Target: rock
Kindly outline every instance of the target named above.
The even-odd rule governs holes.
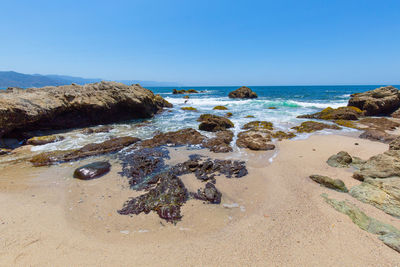
[[[391,86],[386,86],[362,93],[352,94],[347,106],[353,106],[358,108],[364,111],[366,116],[389,115],[395,111],[400,107],[400,93],[398,89]]]
[[[248,130],[250,129],[255,130],[273,130],[273,124],[271,122],[263,121],[254,121],[247,123],[241,128]]]
[[[389,143],[394,140],[395,140],[397,136],[395,135],[389,134],[384,131],[372,129],[366,129],[359,137],[359,138],[366,139],[373,141],[377,141],[385,143]]]
[[[213,132],[225,130],[229,128],[235,127],[234,126],[234,124],[228,119],[220,116],[208,114],[204,114],[199,117],[198,121],[201,122],[199,126],[199,129],[205,131]]]
[[[233,91],[228,94],[229,98],[236,98],[249,99],[256,98],[258,97],[256,93],[254,92],[249,88],[245,86],[243,86]]]
[[[350,191],[350,194],[357,199],[365,203],[371,204],[376,207],[393,216],[400,218],[400,176],[395,178],[375,179],[367,178],[359,185],[352,187]]]
[[[274,132],[271,134],[273,138],[275,138],[279,140],[280,141],[284,139],[290,139],[296,137],[296,134],[295,134],[291,132],[290,132],[276,131],[278,132]]]
[[[0,148],[0,157],[2,155],[6,155],[11,153],[13,151],[10,149]]]
[[[362,116],[363,112],[358,108],[349,106],[350,107],[340,107],[336,109],[334,109],[330,107],[326,108],[320,112],[308,115],[301,115],[297,117],[299,118],[319,119],[326,120],[358,120],[358,118]]]
[[[330,199],[327,194],[323,194],[321,195],[328,204],[338,211],[348,216],[353,222],[355,224],[361,228],[361,229],[370,233],[378,235],[380,240],[384,242],[384,244],[390,247],[398,252],[400,252],[399,246],[400,242],[400,231],[392,225],[387,224],[375,219],[368,216],[363,212],[356,206],[348,201],[339,201],[334,199]]]
[[[148,118],[159,112],[165,107],[171,107],[172,105],[159,96],[154,95],[151,91],[144,88],[139,85],[134,85],[128,86],[121,83],[111,82],[101,82],[92,84],[81,85],[52,86],[40,88],[30,88],[25,90],[13,91],[0,90],[0,133],[4,136],[11,136],[20,132],[32,131],[34,130],[63,129],[108,123],[138,118]]]
[[[111,165],[109,162],[101,161],[97,161],[99,162],[94,162],[83,166],[78,168],[74,171],[73,177],[82,180],[90,180],[96,178],[98,178],[102,176],[110,171]]]
[[[320,175],[311,175],[310,178],[311,179],[316,182],[328,188],[336,190],[342,192],[348,192],[348,190],[345,185],[343,181],[339,179],[333,179],[329,177]]]
[[[396,137],[394,140],[389,143],[389,150],[400,150],[400,137]]]
[[[252,115],[249,115],[245,116],[245,118],[254,118],[256,117]]]
[[[99,133],[107,133],[109,132],[114,128],[111,126],[106,125],[106,126],[97,127],[93,128],[86,128],[81,131],[81,133],[88,135],[90,134]]]
[[[274,109],[278,109],[275,107],[269,107],[267,108],[273,110]]]
[[[157,134],[153,138],[145,140],[138,144],[138,146],[146,148],[152,148],[165,145],[177,146],[192,145],[198,145],[202,144],[206,137],[201,134],[197,131],[188,127],[187,129],[184,129],[172,132],[162,133]]]
[[[228,108],[224,106],[216,106],[212,109],[215,110],[228,110]]]
[[[217,189],[213,183],[208,182],[205,187],[204,189],[199,189],[198,192],[193,194],[193,198],[201,200],[206,201],[213,204],[220,204],[222,195]]]
[[[331,156],[327,161],[327,164],[332,167],[347,168],[351,166],[357,169],[360,169],[361,167],[366,161],[363,160],[357,157],[351,157],[348,153],[344,151],[341,151],[336,154]]]
[[[342,129],[338,126],[336,125],[327,124],[313,121],[308,121],[301,123],[301,125],[293,127],[291,128],[297,131],[299,133],[309,133],[321,130],[328,129],[338,130]]]
[[[63,136],[55,135],[50,135],[48,136],[44,136],[34,137],[27,140],[26,144],[31,145],[37,146],[38,145],[42,145],[50,143],[52,143],[64,140],[65,139]]]
[[[353,121],[348,120],[344,120],[340,119],[341,120],[335,120],[334,122],[339,125],[344,127],[356,129],[360,129],[359,128]]]
[[[182,89],[181,90],[173,89],[173,94],[185,94],[200,93],[197,90],[193,89],[186,90]]]
[[[180,109],[187,111],[197,111],[197,109],[193,107],[183,107]]]
[[[234,115],[230,112],[227,112],[225,115],[226,118],[232,117]]]
[[[391,117],[396,118],[400,118],[400,108],[398,109],[391,114]]]
[[[353,173],[353,177],[358,180],[363,181],[368,178],[373,178],[371,179],[380,178],[385,178],[400,177],[400,150],[390,150],[380,154],[376,155],[367,160],[361,167],[360,170]]]
[[[233,135],[234,135],[232,131],[227,130],[225,131],[220,131],[216,133],[216,137],[208,139],[203,142],[203,146],[210,149],[210,151],[217,153],[225,153],[233,151],[232,147],[230,145],[233,139]]]
[[[119,137],[121,138],[116,138],[100,143],[95,143],[86,145],[78,150],[73,150],[46,152],[33,156],[30,161],[35,167],[42,166],[51,165],[56,163],[65,162],[76,160],[91,156],[96,156],[109,153],[115,152],[120,150],[127,146],[135,143],[139,141],[140,139],[133,137]]]
[[[384,117],[376,118],[372,118],[368,117],[370,118],[365,118],[359,121],[360,124],[363,124],[367,126],[371,129],[382,130],[380,131],[394,130],[398,127],[400,126],[400,123],[394,121],[390,119]]]
[[[265,131],[257,130],[247,130],[249,131],[240,132],[238,135],[237,142],[236,140],[236,145],[241,148],[247,148],[253,150],[271,150],[275,149],[275,145],[269,143],[271,140],[271,134],[269,131],[263,130]]]

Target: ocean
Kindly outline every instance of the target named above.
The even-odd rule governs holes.
[[[154,92],[160,95],[175,106],[172,109],[157,115],[153,118],[144,120],[136,120],[115,124],[113,130],[108,133],[100,133],[87,136],[76,131],[65,134],[66,139],[60,142],[33,147],[33,150],[40,150],[47,151],[51,150],[76,148],[92,142],[101,142],[112,136],[133,136],[141,138],[151,138],[156,131],[166,132],[187,128],[198,128],[197,118],[202,114],[209,113],[222,116],[229,112],[233,114],[229,119],[235,124],[233,131],[237,134],[245,123],[255,120],[269,121],[273,123],[275,129],[286,131],[305,120],[296,118],[298,115],[318,112],[327,107],[335,107],[346,106],[351,93],[362,92],[380,87],[380,85],[369,85],[353,86],[251,86],[249,87],[259,95],[258,99],[229,99],[227,94],[241,86],[232,86],[226,87],[222,86],[188,87],[147,87]],[[189,94],[189,99],[185,99],[183,95],[174,95],[171,90],[176,89],[194,89],[201,92],[197,94]],[[212,110],[216,105],[223,105],[229,110]],[[183,111],[181,107],[194,107],[198,111]],[[298,135],[298,138],[307,138],[309,134]],[[353,129],[345,128],[341,131],[356,131]],[[333,133],[327,130],[322,132],[326,134]],[[211,133],[203,132],[210,137]],[[268,109],[273,106],[277,109]],[[255,116],[248,119],[247,116]]]

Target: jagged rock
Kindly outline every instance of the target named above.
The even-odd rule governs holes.
[[[363,112],[358,108],[349,106],[350,107],[340,107],[336,109],[334,109],[330,107],[326,108],[320,112],[318,112],[313,114],[305,115],[301,115],[297,117],[300,118],[318,119],[327,120],[358,120],[359,117],[361,117]]]
[[[363,212],[356,206],[348,201],[339,201],[334,199],[330,199],[326,193],[321,195],[325,200],[326,202],[336,210],[346,215],[358,226],[363,230],[368,232],[379,236],[378,238],[386,245],[390,247],[400,253],[400,231],[392,225],[387,224],[375,219],[368,216]]]
[[[400,107],[400,93],[398,89],[391,86],[386,86],[362,93],[352,94],[347,106],[353,106],[365,111],[365,115],[369,116],[384,115],[389,115],[395,111]]]
[[[275,145],[269,143],[271,140],[271,133],[267,130],[247,130],[249,131],[240,132],[238,135],[237,142],[236,140],[236,145],[241,148],[247,148],[253,150],[271,150],[275,149]]]
[[[95,143],[86,145],[78,150],[73,150],[46,152],[36,155],[31,158],[30,162],[36,167],[50,165],[62,162],[66,162],[80,159],[91,156],[95,156],[115,152],[120,150],[125,147],[135,143],[139,141],[140,139],[133,137],[121,137],[117,138],[111,139],[101,143]]]
[[[344,151],[341,151],[336,154],[328,158],[327,163],[329,166],[334,167],[347,168],[351,166],[356,168],[359,169],[366,161],[363,160],[357,157],[353,157],[348,154],[348,153]]]
[[[336,190],[342,192],[348,192],[348,190],[345,185],[343,181],[339,179],[333,179],[327,176],[317,175],[311,175],[310,178],[311,179],[316,182],[328,188]]]
[[[228,108],[224,106],[222,106],[218,105],[220,106],[216,106],[212,109],[215,110],[228,110]]]
[[[204,189],[199,189],[198,192],[193,194],[193,198],[201,200],[206,201],[213,204],[220,204],[222,195],[215,186],[215,185],[209,182],[206,184]]]
[[[389,145],[389,150],[400,150],[400,137],[397,137],[397,138],[390,142]]]
[[[245,86],[243,86],[233,91],[228,94],[229,98],[238,98],[247,99],[256,98],[258,97],[256,93],[254,92],[249,88]]]
[[[374,129],[382,131],[393,130],[400,126],[400,123],[394,121],[384,117],[380,117],[382,118],[364,118],[359,121],[359,123],[367,126],[371,129]]]
[[[102,176],[110,171],[111,165],[109,162],[100,161],[98,162],[94,162],[83,166],[78,168],[74,171],[73,177],[82,180],[90,180],[96,178],[98,178]]]
[[[366,129],[359,137],[359,138],[366,139],[373,141],[377,141],[385,143],[389,143],[395,139],[396,139],[397,136],[395,135],[389,134],[384,131],[372,129]]]
[[[220,153],[225,153],[233,151],[232,147],[230,145],[233,139],[233,135],[234,135],[232,131],[227,130],[225,131],[220,131],[216,133],[216,137],[214,138],[207,139],[203,142],[203,146],[209,148],[211,152]]]
[[[340,130],[342,128],[338,127],[340,126],[328,124],[312,121],[308,121],[301,123],[301,125],[293,127],[291,128],[297,131],[299,133],[309,133],[321,130],[326,129]]]
[[[295,134],[291,132],[290,132],[276,131],[278,132],[274,132],[271,134],[273,138],[275,138],[279,140],[280,141],[284,139],[290,139],[296,137],[296,134]]]
[[[172,105],[159,96],[154,95],[151,91],[144,88],[139,85],[134,85],[128,86],[121,83],[111,82],[102,82],[98,83],[82,85],[52,86],[40,88],[31,88],[24,90],[12,91],[0,90],[0,136],[11,136],[20,132],[38,130],[59,129],[63,129],[108,123],[138,118],[148,118],[161,111],[163,107],[171,107]]]
[[[44,136],[34,137],[27,140],[26,143],[28,145],[35,145],[33,146],[48,144],[48,143],[52,143],[64,140],[65,138],[65,137],[57,135],[50,135],[48,136]]]
[[[400,217],[400,176],[395,178],[375,179],[367,178],[359,185],[352,187],[349,193],[354,197],[363,202],[371,204],[389,214],[396,217]]]
[[[278,108],[275,107],[269,107],[266,109],[270,109],[273,110]]]
[[[373,178],[371,179],[379,178],[383,178],[400,177],[400,150],[390,150],[380,154],[376,155],[367,160],[361,167],[360,170],[353,173],[353,177],[358,180],[363,181],[368,178]]]
[[[212,132],[220,131],[235,127],[234,126],[234,124],[228,119],[224,117],[219,116],[210,114],[204,114],[199,117],[198,121],[201,122],[198,129],[202,130]]]
[[[86,128],[81,131],[81,133],[88,135],[90,134],[99,133],[107,133],[109,132],[114,128],[111,126],[106,125],[106,126],[97,127],[93,128]]]
[[[273,124],[271,122],[263,121],[254,121],[247,123],[241,128],[248,130],[252,129],[253,130],[273,130]]]
[[[189,145],[200,145],[207,138],[195,130],[190,128],[185,129],[179,130],[174,132],[160,133],[156,135],[151,139],[143,140],[138,146],[151,148],[166,145],[178,146]]]

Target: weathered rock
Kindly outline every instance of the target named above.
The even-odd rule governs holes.
[[[371,204],[389,214],[396,217],[400,217],[400,176],[395,178],[377,179],[373,179],[369,178],[364,180],[360,185],[355,186],[351,188],[350,193],[352,196],[363,202]]]
[[[301,125],[293,127],[291,128],[297,131],[299,133],[309,133],[321,130],[328,129],[338,130],[342,129],[338,126],[336,125],[327,124],[313,121],[308,121],[301,123]]]
[[[73,177],[82,180],[89,180],[93,179],[98,178],[109,172],[111,168],[111,164],[108,162],[100,161],[98,162],[94,162],[83,166],[78,168],[74,171]]]
[[[115,152],[120,150],[125,147],[135,143],[139,141],[140,139],[133,137],[121,137],[119,138],[115,138],[101,143],[97,143],[89,144],[79,149],[75,150],[45,152],[34,156],[30,161],[34,166],[43,166],[50,165],[62,162],[66,162],[80,159],[91,156],[95,156]]]
[[[233,151],[232,147],[230,145],[233,139],[233,135],[234,135],[232,131],[227,130],[225,131],[220,131],[216,133],[216,137],[214,138],[207,139],[203,142],[203,146],[210,149],[210,151],[217,153],[225,153]]]
[[[393,141],[392,140],[389,144],[389,150],[400,150],[400,137],[395,138]]]
[[[216,106],[212,109],[215,110],[228,110],[228,108],[224,106],[218,105],[220,106]]]
[[[185,94],[200,93],[197,90],[193,89],[187,89],[189,90],[181,89],[182,90],[173,89],[173,94]]]
[[[143,147],[151,148],[166,145],[176,146],[193,145],[200,145],[207,138],[195,130],[190,128],[185,129],[179,130],[174,132],[160,133],[154,136],[153,138],[145,140],[138,144],[138,146]]]
[[[125,120],[139,118],[148,118],[161,111],[163,107],[169,107],[173,106],[159,96],[154,95],[151,91],[141,87],[140,85],[134,85],[128,86],[121,83],[111,82],[99,82],[101,83],[87,84],[83,86],[77,85],[59,86],[55,87],[31,88],[25,90],[11,91],[3,90],[0,94],[0,136],[11,136],[20,132],[36,130],[59,129],[63,129],[108,123]]]
[[[334,120],[335,123],[341,126],[349,128],[357,129],[361,128],[355,124],[354,121],[349,120],[345,120],[339,119],[341,120]]]
[[[209,182],[206,184],[204,189],[199,189],[198,192],[193,194],[193,198],[201,200],[206,201],[213,204],[220,204],[222,195],[215,186],[215,185]]]
[[[333,179],[327,176],[317,175],[311,175],[310,178],[311,179],[316,182],[328,188],[336,190],[342,192],[348,192],[348,190],[343,181],[339,179]]]
[[[26,144],[31,145],[37,146],[38,145],[42,145],[50,143],[52,143],[64,140],[65,138],[65,137],[57,135],[50,135],[48,136],[40,136],[31,138],[26,141]]]
[[[331,107],[326,108],[320,112],[318,112],[313,114],[305,115],[301,115],[297,117],[300,118],[318,119],[327,120],[358,120],[359,117],[361,117],[363,112],[358,108],[349,106],[350,107],[340,107],[336,109],[331,108]]]
[[[347,106],[353,106],[365,111],[365,115],[369,116],[380,115],[389,115],[395,111],[400,107],[400,93],[398,89],[391,86],[386,86],[362,93],[352,94]]]
[[[204,114],[199,117],[198,121],[201,122],[198,129],[202,130],[212,132],[220,131],[235,127],[234,126],[234,124],[228,119],[224,117],[219,116],[210,114]]]
[[[296,137],[296,134],[295,134],[291,132],[276,131],[271,134],[273,138],[275,138],[279,140],[280,141],[284,139],[290,139]]]
[[[366,161],[363,160],[357,157],[353,157],[348,154],[348,153],[344,151],[341,151],[336,154],[328,158],[327,163],[329,165],[332,167],[347,168],[351,166],[357,169],[360,169],[361,167]]]
[[[250,129],[255,130],[273,130],[273,124],[271,122],[263,121],[254,121],[247,123],[241,128],[248,130]]]
[[[390,247],[400,253],[400,231],[392,225],[387,224],[375,219],[368,216],[357,207],[353,204],[348,201],[339,201],[334,199],[330,199],[327,194],[322,194],[322,196],[328,204],[338,211],[348,216],[353,222],[355,224],[361,228],[361,229],[370,233],[378,235],[380,240],[386,245]]]
[[[400,126],[400,123],[394,121],[384,117],[378,118],[374,118],[368,117],[370,118],[364,118],[359,121],[359,123],[367,126],[371,129],[374,129],[382,131],[393,130]]]
[[[82,133],[87,135],[97,133],[106,133],[110,132],[113,128],[112,126],[106,125],[104,126],[92,128],[86,128],[81,131]]]
[[[229,98],[238,98],[247,99],[256,98],[258,97],[256,93],[254,92],[249,88],[245,86],[243,86],[233,91],[228,94]]]
[[[267,130],[247,130],[249,131],[240,132],[238,135],[237,142],[236,140],[236,145],[241,148],[247,148],[253,150],[271,150],[275,149],[275,145],[269,143],[271,140],[271,133]]]
[[[372,129],[366,129],[359,137],[359,138],[366,139],[373,141],[377,141],[385,143],[389,143],[395,139],[396,139],[397,136],[395,135],[389,134],[384,131]]]
[[[193,107],[183,107],[180,109],[187,111],[197,111],[197,109]]]
[[[232,117],[233,115],[233,113],[229,112],[228,111],[225,115],[226,118]]]
[[[380,154],[376,155],[367,160],[361,167],[360,170],[353,173],[353,177],[358,180],[363,181],[368,178],[373,178],[371,179],[380,178],[385,178],[400,177],[400,150],[390,150]]]

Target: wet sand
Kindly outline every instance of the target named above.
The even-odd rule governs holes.
[[[400,221],[371,206],[360,202],[348,195],[321,187],[307,177],[311,174],[320,174],[342,179],[349,188],[360,182],[351,178],[352,172],[347,169],[333,168],[325,164],[328,157],[342,150],[364,159],[387,150],[387,145],[347,136],[315,135],[306,140],[283,141],[278,144],[278,153],[271,163],[269,159],[274,152],[256,152],[217,154],[204,151],[199,152],[214,158],[240,158],[247,161],[249,174],[241,179],[217,177],[216,187],[222,192],[222,205],[205,204],[197,200],[189,200],[182,208],[183,220],[174,225],[161,220],[156,214],[133,216],[118,215],[117,211],[129,197],[137,196],[139,193],[129,189],[127,180],[119,175],[120,165],[112,159],[112,171],[100,179],[85,181],[72,179],[74,168],[94,160],[89,159],[74,163],[48,167],[33,168],[24,160],[0,169],[0,266],[85,266],[89,265],[116,266],[292,266],[399,266],[400,254],[385,245],[375,236],[360,229],[346,216],[336,211],[325,203],[320,194],[325,193],[336,199],[349,199],[369,215],[400,228]],[[198,151],[180,149],[171,149],[171,164],[186,160],[188,155]],[[192,175],[186,175],[181,177],[188,188],[194,190],[202,184]],[[223,204],[238,203],[238,208],[225,208]]]

